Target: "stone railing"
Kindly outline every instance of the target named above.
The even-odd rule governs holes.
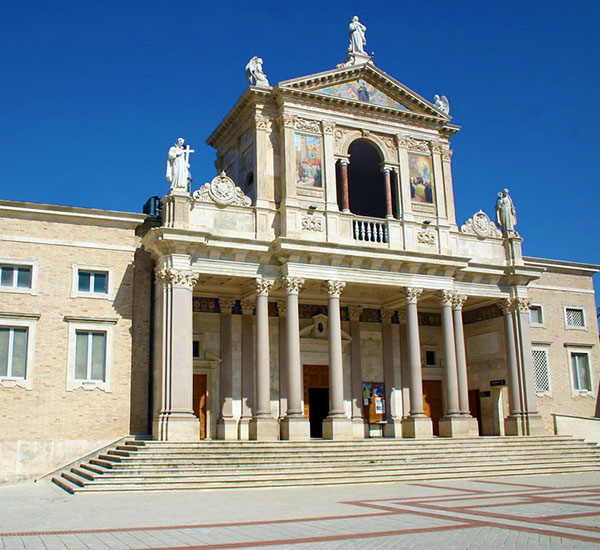
[[[382,220],[373,218],[353,218],[353,236],[354,240],[377,243],[388,243],[389,239],[389,234],[386,220]]]
[[[584,417],[559,414],[552,414],[554,422],[554,430],[556,435],[569,435],[580,438],[600,444],[600,418],[594,417]]]

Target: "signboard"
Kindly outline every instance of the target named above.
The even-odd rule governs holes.
[[[500,379],[498,380],[494,380],[490,381],[490,386],[493,387],[502,386],[506,386],[506,382],[504,379]]]
[[[385,418],[385,388],[383,383],[373,382],[363,382],[363,413],[366,420],[370,423],[382,422]]]

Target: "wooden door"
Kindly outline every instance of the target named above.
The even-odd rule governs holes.
[[[207,374],[193,374],[193,407],[194,413],[200,421],[200,438],[205,439],[207,435]]]
[[[439,428],[438,423],[443,414],[442,405],[442,383],[438,380],[423,380],[423,402],[425,415],[432,419],[433,429],[433,435],[439,435]]]
[[[304,416],[310,420],[311,428],[311,437],[322,437],[322,420],[327,416],[329,409],[329,367],[326,365],[304,365],[303,370],[304,410]],[[313,403],[311,408],[311,398]]]
[[[478,423],[479,431],[479,435],[483,435],[482,432],[481,405],[480,407],[479,389],[469,390],[468,391],[469,409],[472,416],[477,419]]]

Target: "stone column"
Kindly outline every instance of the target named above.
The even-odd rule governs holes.
[[[160,411],[153,423],[153,431],[156,439],[164,441],[197,441],[200,437],[200,424],[193,411],[193,318],[192,305],[193,289],[199,278],[198,274],[169,267],[156,271],[156,282],[161,295],[156,297],[160,302],[159,309],[162,313],[156,337],[163,340],[157,348],[161,350],[161,355],[155,359],[160,373]]]
[[[249,440],[249,425],[252,418],[255,400],[254,343],[254,319],[253,315],[255,306],[255,301],[251,299],[245,299],[241,301],[242,317],[242,352],[241,375],[241,417],[239,422],[238,435],[240,440]]]
[[[337,201],[336,160],[334,155],[335,145],[334,133],[335,131],[335,123],[331,121],[321,121],[323,133],[323,160],[324,166],[323,168],[324,184],[326,195],[326,211],[339,212],[339,207]]]
[[[219,418],[217,424],[217,439],[233,440],[237,439],[237,422],[233,415],[233,385],[232,381],[233,375],[232,350],[232,316],[231,312],[232,308],[235,304],[235,299],[227,298],[219,298],[219,302],[221,314],[220,354],[221,360],[219,373],[220,399],[221,405]]]
[[[271,414],[270,403],[270,361],[269,338],[268,294],[274,283],[273,280],[259,278],[255,280],[257,296],[256,301],[256,356],[255,371],[256,393],[256,406],[255,413],[250,423],[250,440],[277,440],[279,429],[276,421]]]
[[[537,410],[537,398],[535,390],[535,378],[533,368],[530,329],[530,311],[531,301],[525,298],[516,298],[514,306],[515,325],[518,349],[518,360],[520,369],[521,391],[523,408],[522,410],[525,432],[526,435],[536,435],[544,433],[543,425],[541,416]]]
[[[395,310],[381,309],[382,325],[382,340],[383,362],[385,393],[385,414],[384,437],[402,437],[401,419],[392,412],[392,402],[396,385],[393,357],[394,357],[393,341],[391,320],[395,312]]]
[[[405,293],[407,305],[407,326],[410,398],[410,415],[403,420],[403,436],[411,438],[432,437],[433,433],[433,428],[431,419],[425,415],[423,404],[423,394],[418,316],[417,301],[423,290],[418,288],[406,288]]]
[[[392,189],[391,186],[391,174],[392,168],[388,166],[383,166],[382,171],[384,175],[385,192],[386,200],[386,218],[394,218],[393,211]]]
[[[444,340],[445,360],[444,374],[446,395],[446,409],[443,417],[439,422],[439,436],[454,437],[474,437],[478,435],[477,422],[473,423],[473,419],[461,415],[460,410],[459,389],[456,344],[456,335],[454,330],[453,309],[456,294],[447,290],[441,292],[442,318],[442,325]],[[467,406],[468,404],[468,392],[467,394]]]
[[[409,389],[410,374],[408,356],[407,316],[406,310],[398,310],[400,343],[400,357],[401,365],[400,372],[401,376],[400,385],[402,389],[402,414],[398,415],[403,418],[408,415],[408,411],[410,411],[410,387]]]
[[[352,422],[345,416],[344,401],[344,381],[340,307],[340,295],[344,288],[346,283],[341,281],[329,280],[327,283],[329,316],[328,320],[329,334],[329,381],[330,409],[328,417],[323,422],[323,439],[352,439]]]
[[[502,307],[504,320],[505,342],[507,362],[508,376],[509,410],[509,415],[505,420],[505,433],[508,435],[522,435],[524,432],[522,421],[522,408],[519,389],[520,385],[517,360],[513,314],[513,304],[511,299],[505,299],[502,303]]]
[[[349,309],[350,322],[351,348],[351,384],[352,406],[352,417],[353,439],[363,439],[368,436],[368,426],[363,416],[362,395],[363,386],[362,375],[362,370],[360,324],[360,316],[362,312],[362,307],[351,306]]]
[[[349,159],[339,159],[340,169],[341,184],[342,202],[342,212],[350,212],[349,193],[348,171]]]
[[[304,283],[304,279],[291,277],[285,277],[282,282],[286,291],[287,301],[287,321],[286,325],[287,343],[287,395],[288,405],[286,418],[281,422],[281,438],[288,440],[310,440],[310,427],[309,420],[305,418],[302,406],[302,368],[300,346],[299,314],[298,299],[299,292]]]
[[[287,328],[287,308],[286,303],[278,300],[277,305],[279,317],[279,389],[279,418],[280,422],[284,419],[287,413],[287,336],[286,332]]]
[[[459,406],[460,412],[462,416],[471,416],[470,411],[468,395],[468,381],[464,329],[462,315],[463,306],[468,297],[464,295],[455,294],[453,298],[453,314],[457,367]]]

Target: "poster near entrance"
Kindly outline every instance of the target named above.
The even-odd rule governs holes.
[[[195,416],[200,419],[200,438],[204,440],[207,436],[207,374],[193,374],[193,408]]]
[[[424,411],[426,415],[431,418],[433,426],[433,435],[439,435],[439,421],[443,414],[442,405],[442,382],[438,380],[423,380],[423,399]]]
[[[303,372],[304,400],[304,415],[309,419],[310,427],[310,436],[313,438],[322,438],[323,434],[322,429],[323,420],[327,417],[329,410],[329,367],[326,365],[303,365]]]
[[[380,422],[384,420],[386,412],[385,387],[383,383],[377,382],[363,382],[363,414],[370,424]]]

